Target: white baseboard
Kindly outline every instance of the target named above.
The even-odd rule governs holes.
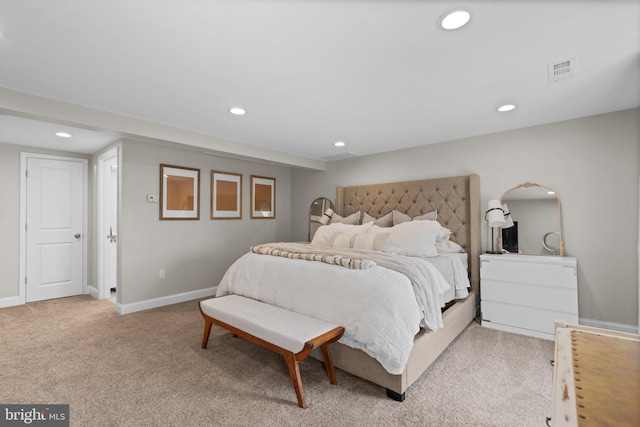
[[[96,299],[100,299],[98,297],[98,291],[96,287],[90,285],[86,287],[88,291],[87,293]]]
[[[13,296],[15,297],[10,297],[0,298],[0,308],[4,308],[9,307],[25,304],[24,298],[22,298],[19,296]]]
[[[579,324],[585,326],[600,328],[605,329],[634,334],[639,334],[639,328],[633,325],[622,324],[611,322],[602,321],[590,319],[580,318],[579,320]]]
[[[212,297],[215,295],[218,286],[209,288],[162,297],[126,304],[116,304],[116,310],[118,314],[127,314],[149,309],[155,308],[187,301],[201,298]]]

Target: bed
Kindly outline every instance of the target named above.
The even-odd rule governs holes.
[[[450,238],[465,250],[462,254],[437,257],[440,266],[434,265],[435,258],[426,263],[422,257],[389,255],[378,251],[347,249],[326,249],[312,245],[288,244],[255,247],[230,267],[218,287],[217,295],[238,294],[345,326],[345,334],[341,341],[332,345],[333,360],[336,367],[386,388],[388,397],[401,401],[405,399],[407,389],[473,319],[478,301],[480,233],[479,177],[474,174],[464,176],[337,188],[335,213],[343,218],[358,213],[379,219],[395,211],[414,217],[437,211],[437,221],[421,221],[420,230],[426,229],[428,223],[450,231]],[[442,273],[447,267],[459,262],[459,257],[467,262],[464,273],[468,273],[463,299],[456,299],[455,284],[453,294]],[[415,284],[423,279],[432,283],[431,287],[421,287]],[[418,221],[412,221],[405,229],[414,230]],[[347,234],[353,243],[356,234]],[[356,298],[357,303],[348,302],[348,298]],[[396,304],[407,309],[392,309]]]

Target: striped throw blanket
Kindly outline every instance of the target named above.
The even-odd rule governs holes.
[[[258,254],[277,256],[294,259],[322,262],[333,265],[338,265],[346,268],[358,270],[371,268],[377,266],[376,262],[365,259],[352,257],[342,254],[337,254],[334,249],[326,249],[317,247],[313,247],[307,244],[293,243],[285,242],[287,243],[272,243],[259,245],[251,247],[251,251]]]

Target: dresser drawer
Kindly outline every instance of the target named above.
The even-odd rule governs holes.
[[[482,306],[482,319],[483,323],[488,322],[550,334],[554,334],[555,324],[556,321],[564,321],[570,324],[578,324],[578,315],[574,314],[545,310],[536,308],[505,304],[489,301],[483,301]]]
[[[575,265],[559,263],[550,263],[526,261],[518,261],[511,257],[505,258],[504,260],[496,259],[487,260],[483,259],[481,263],[481,280],[483,281],[488,279],[516,283],[537,284],[549,286],[563,287],[577,289],[577,274]]]
[[[517,305],[577,314],[578,312],[578,302],[575,288],[540,285],[483,279],[481,283],[481,298],[483,306],[488,301],[507,303]]]

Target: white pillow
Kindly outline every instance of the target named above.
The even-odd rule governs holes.
[[[437,256],[437,250],[435,246],[437,237],[442,227],[438,222],[426,220],[416,221],[405,222],[394,226],[389,229],[390,237],[386,251],[404,255],[429,257],[433,257]]]
[[[366,233],[374,233],[389,232],[389,227],[383,227],[373,224],[375,223],[369,223],[372,224],[366,231]]]
[[[437,241],[446,240],[450,238],[451,234],[451,230],[447,228],[443,227],[442,226],[439,235],[438,233]]]
[[[340,223],[336,223],[320,226],[316,231],[311,242],[311,245],[320,246],[331,246],[330,241],[333,236],[338,233],[364,233],[374,224],[370,222],[362,225],[355,225]]]
[[[464,251],[463,247],[456,243],[452,241],[447,239],[442,239],[444,240],[437,241],[435,245],[438,252],[442,252],[455,253],[461,252],[465,252]]]
[[[343,217],[339,215],[334,212],[331,217],[330,224],[339,223],[349,224],[353,225],[357,225],[359,222],[360,217],[360,213],[359,211],[355,213],[346,217]]]
[[[365,250],[385,251],[390,237],[389,233],[337,233],[331,240],[331,246],[334,248],[349,248]]]

